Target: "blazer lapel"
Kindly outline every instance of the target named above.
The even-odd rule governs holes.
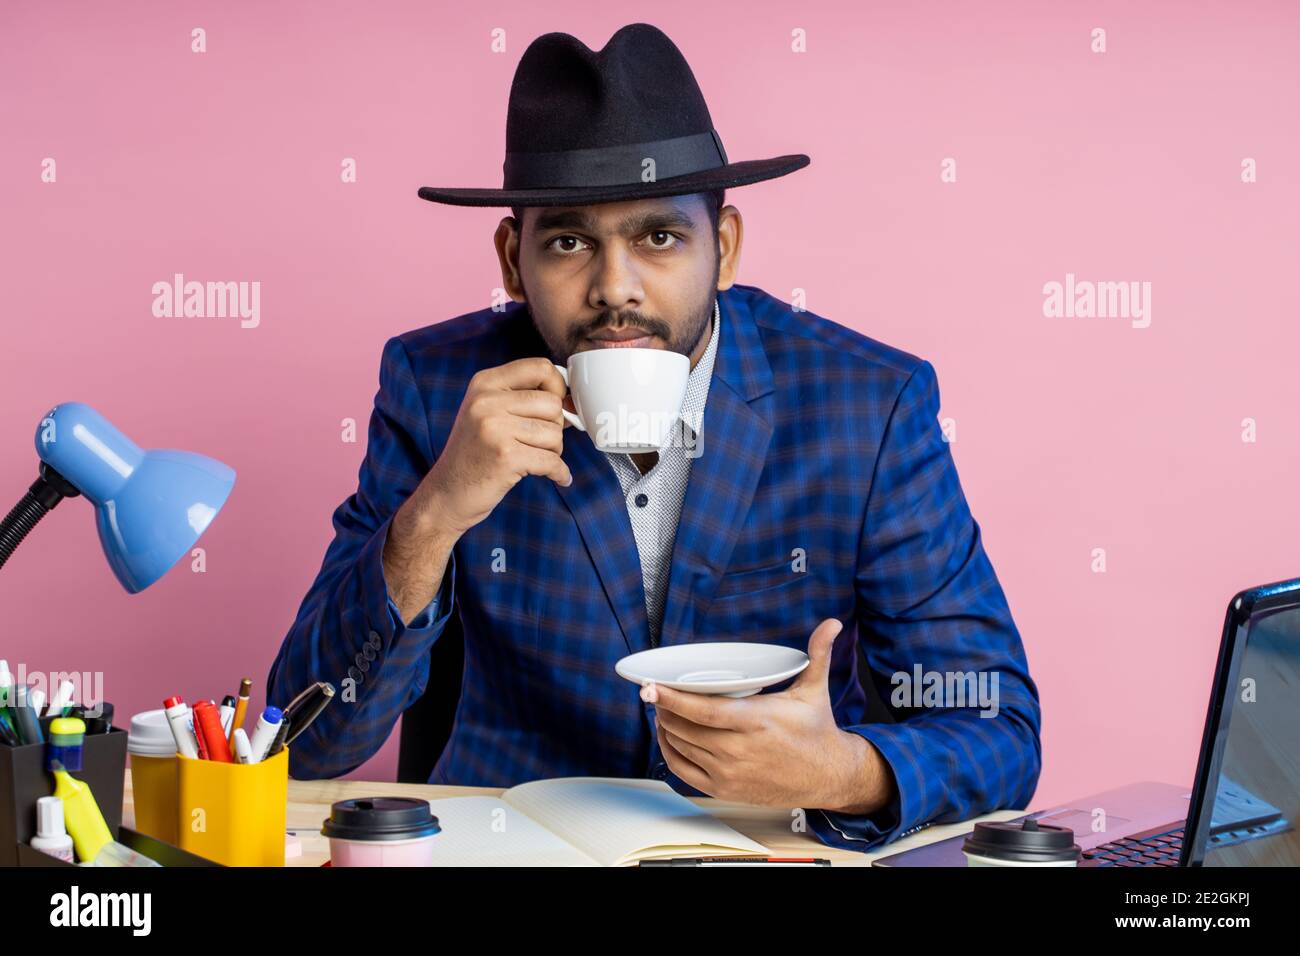
[[[722,328],[699,440],[700,457],[694,458],[675,539],[660,645],[689,642],[694,626],[692,597],[711,597],[728,562],[763,469],[772,432],[770,398],[773,388],[771,369],[743,292],[734,288],[719,294]],[[596,449],[588,434],[566,427],[564,457],[575,479],[568,488],[554,486],[574,517],[631,653],[650,648],[644,588],[638,550],[618,478],[604,454]]]
[[[570,426],[564,430],[564,458],[574,478],[569,487],[554,486],[572,513],[631,653],[650,647],[644,587],[638,550],[618,477],[604,453],[597,449],[589,436]]]
[[[765,460],[773,429],[771,419],[772,373],[756,325],[742,293],[734,287],[718,296],[723,325],[699,437],[699,456],[693,460],[674,545],[660,645],[690,642],[694,628],[694,598],[711,598],[728,563],[740,529],[749,510]]]

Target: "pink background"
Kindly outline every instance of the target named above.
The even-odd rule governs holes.
[[[1224,604],[1239,587],[1299,575],[1296,268],[1298,9],[1287,3],[892,4],[682,3],[545,4],[313,3],[6,3],[0,13],[0,190],[5,372],[0,381],[0,510],[14,504],[37,473],[31,437],[42,412],[58,401],[88,401],[145,446],[192,448],[231,463],[240,474],[232,499],[205,538],[207,573],[179,566],[145,594],[127,597],[102,560],[86,504],[70,501],[51,514],[0,574],[1,653],[15,669],[105,671],[105,693],[124,717],[174,694],[219,698],[253,676],[259,705],[268,667],[329,542],[331,510],[354,489],[385,338],[486,305],[500,280],[490,238],[501,211],[442,207],[416,199],[418,185],[500,185],[507,90],[521,50],[539,33],[564,29],[598,49],[622,23],[648,18],[675,39],[693,66],[732,159],[807,152],[813,164],[787,178],[730,192],[747,223],[741,279],[787,299],[804,288],[810,309],[935,363],[963,484],[1014,612],[1043,698],[1045,765],[1034,807],[1136,779],[1191,780]],[[261,326],[245,330],[233,319],[153,318],[151,285],[178,272],[191,279],[262,282]],[[1070,272],[1085,280],[1152,282],[1152,323],[1044,318],[1042,286]],[[356,776],[393,779],[397,735]],[[190,29],[206,28],[208,52],[190,53]],[[1107,29],[1108,53],[1090,52],[1091,28]],[[1259,182],[1240,182],[1242,158],[1258,160]],[[341,419],[357,419],[359,442],[341,442]],[[359,182],[339,181],[344,157],[357,159]],[[57,160],[57,184],[39,181],[44,157]],[[790,52],[792,29],[806,29],[808,53]],[[944,157],[957,160],[958,182],[939,181]],[[1258,421],[1258,442],[1240,440],[1244,417]],[[506,30],[507,52],[489,52],[494,27]],[[1107,573],[1090,570],[1095,547],[1107,549]]]

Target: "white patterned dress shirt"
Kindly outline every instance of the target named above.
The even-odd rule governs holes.
[[[720,308],[715,297],[711,338],[704,354],[689,374],[679,422],[661,447],[655,465],[643,475],[629,453],[605,453],[620,481],[640,557],[651,644],[658,647],[669,577],[670,560],[693,457],[697,456],[698,440],[718,346],[720,327]]]

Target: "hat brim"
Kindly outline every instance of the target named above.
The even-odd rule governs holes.
[[[783,176],[810,164],[810,157],[801,153],[766,159],[742,161],[703,171],[651,182],[605,186],[509,190],[505,189],[421,187],[417,192],[420,198],[439,203],[466,206],[566,206],[673,196],[733,188]]]

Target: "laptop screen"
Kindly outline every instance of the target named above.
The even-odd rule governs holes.
[[[1225,689],[1222,717],[1209,779],[1214,781],[1212,810],[1203,859],[1203,866],[1241,866],[1300,865],[1300,720],[1300,605],[1268,611],[1256,611],[1237,635],[1238,644]]]

